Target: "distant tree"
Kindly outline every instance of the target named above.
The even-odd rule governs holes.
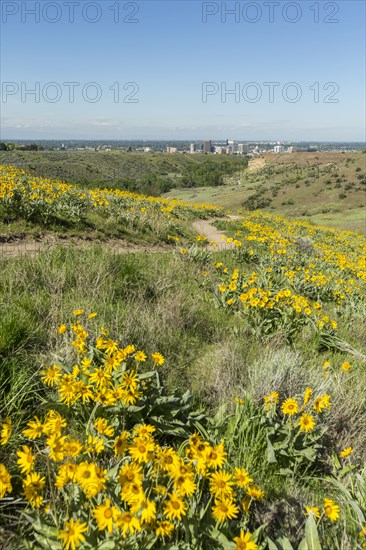
[[[8,147],[7,146],[4,142],[0,142],[0,151],[8,151]]]

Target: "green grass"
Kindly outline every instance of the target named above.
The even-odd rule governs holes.
[[[253,171],[243,171],[238,177],[230,176],[226,177],[227,186],[191,189],[174,189],[164,195],[169,198],[176,198],[221,205],[235,213],[247,209],[259,209],[286,216],[309,220],[317,224],[366,233],[365,205],[366,207],[365,183],[366,155],[362,153],[353,153],[345,156],[340,153],[319,153],[313,154],[299,153],[283,155],[268,155],[264,157],[266,163],[264,167]]]

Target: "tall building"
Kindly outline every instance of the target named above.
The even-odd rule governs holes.
[[[275,145],[277,146],[274,146],[274,153],[283,153],[285,150],[284,146],[279,145]]]
[[[193,143],[190,144],[190,148],[189,150],[190,154],[196,153],[195,152],[195,144]]]
[[[206,153],[211,153],[212,149],[212,144],[211,140],[205,140],[207,141],[203,141],[203,152]]]
[[[168,146],[166,148],[166,152],[169,153],[175,153],[177,152],[177,148],[176,147],[172,147]]]
[[[226,154],[226,147],[220,146],[216,146],[215,149],[215,153],[218,154]]]
[[[234,154],[238,152],[238,142],[234,140],[228,140],[227,144],[231,149],[231,153]]]
[[[241,143],[239,144],[238,145],[238,153],[244,155],[248,153],[248,145],[246,144]]]

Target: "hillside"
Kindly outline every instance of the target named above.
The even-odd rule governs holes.
[[[366,238],[361,234],[318,226],[271,213],[246,211],[240,216],[226,216],[223,208],[109,189],[86,188],[30,175],[14,167],[1,167],[0,196],[1,233],[4,241],[22,226],[26,242],[36,235],[40,246],[29,251],[19,247],[7,256],[6,248],[14,242],[0,244],[2,267],[0,274],[0,546],[6,550],[67,550],[69,536],[80,535],[74,548],[82,550],[159,549],[232,550],[337,550],[361,548],[366,539],[366,507],[365,366]],[[51,246],[42,248],[45,236],[57,237]]]
[[[241,170],[247,166],[247,158],[242,158],[197,154],[193,155],[185,154],[150,153],[118,151],[20,151],[0,151],[0,164],[13,165],[28,171],[34,176],[60,180],[90,186],[117,188],[156,195],[173,187],[184,185],[183,179],[187,178],[187,185],[193,186],[195,178],[200,185],[205,184],[205,179],[213,185],[219,184],[222,176]],[[190,176],[194,176],[192,182]]]
[[[226,178],[226,185],[218,188],[208,188],[189,190],[173,190],[164,196],[178,198],[189,201],[208,202],[221,205],[235,212],[245,209],[260,209],[311,221],[317,224],[366,232],[365,208],[366,204],[366,153],[345,154],[341,153],[294,153],[267,155],[263,158],[250,160],[250,169],[241,172],[238,176],[230,176]]]

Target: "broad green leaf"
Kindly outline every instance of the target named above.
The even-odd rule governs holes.
[[[306,521],[305,528],[305,538],[309,549],[314,550],[321,550],[321,546],[316,525],[315,520],[313,514],[310,513]]]

